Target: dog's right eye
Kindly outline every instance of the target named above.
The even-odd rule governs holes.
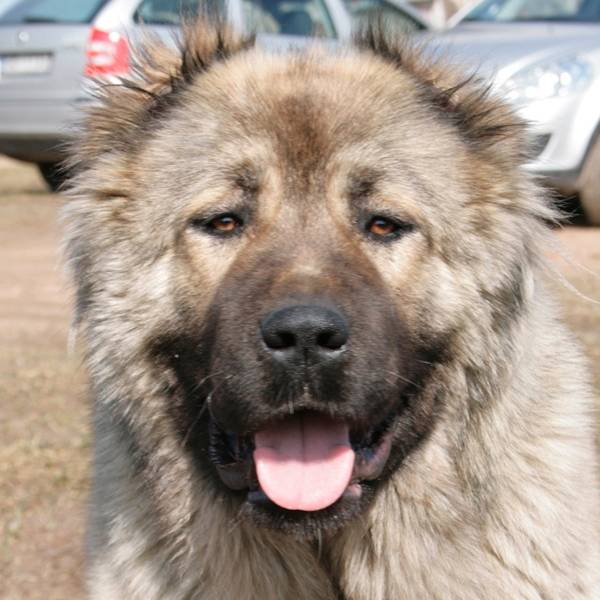
[[[203,230],[211,234],[223,236],[233,235],[241,231],[244,224],[243,219],[234,213],[224,213],[207,219],[205,218],[198,218],[192,219],[191,223],[192,227]]]

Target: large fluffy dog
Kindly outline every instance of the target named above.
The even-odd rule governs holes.
[[[298,600],[568,600],[600,598],[598,495],[591,394],[580,355],[558,317],[543,280],[540,248],[549,211],[520,165],[526,151],[522,123],[473,79],[465,81],[370,31],[351,49],[283,56],[267,55],[223,28],[199,24],[187,31],[180,55],[163,48],[147,49],[134,81],[104,88],[102,103],[90,116],[76,151],[76,174],[67,211],[69,251],[78,291],[78,307],[94,401],[95,456],[89,532],[89,584],[93,599]]]

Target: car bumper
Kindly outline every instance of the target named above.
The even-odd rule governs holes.
[[[529,171],[541,176],[549,183],[561,191],[568,193],[576,192],[578,179],[587,153],[600,121],[600,85],[597,90],[586,90],[585,93],[533,102],[517,108],[519,115],[531,124],[534,158],[526,167]]]
[[[0,101],[0,152],[19,159],[37,162],[60,160],[64,155],[64,143],[72,137],[73,124],[82,117],[82,109],[86,103],[84,100],[56,101]]]

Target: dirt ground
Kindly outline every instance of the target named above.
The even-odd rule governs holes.
[[[60,265],[58,210],[61,204],[61,196],[49,194],[34,168],[0,157],[0,598],[14,600],[61,600],[82,598],[82,541],[90,445],[87,424],[84,375],[76,351],[68,352],[71,295]],[[557,234],[573,264],[558,259],[556,264],[581,294],[600,301],[600,228],[567,227]],[[559,285],[567,318],[583,343],[592,362],[596,384],[600,384],[600,306]]]

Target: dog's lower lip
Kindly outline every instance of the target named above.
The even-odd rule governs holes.
[[[391,450],[392,438],[392,434],[389,429],[382,436],[380,440],[374,447],[364,448],[355,452],[355,460],[351,482],[365,481],[371,481],[378,478],[381,474],[387,462]]]
[[[231,489],[235,491],[240,491],[253,488],[252,484],[254,467],[253,460],[249,458],[243,461],[240,461],[223,465],[216,465],[217,471],[222,481]]]

